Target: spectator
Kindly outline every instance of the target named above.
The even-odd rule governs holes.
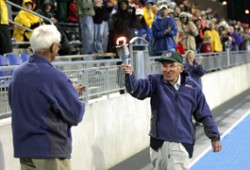
[[[175,6],[174,11],[174,15],[175,17],[179,17],[180,13],[182,12],[179,6]]]
[[[243,30],[242,38],[243,36],[242,50],[246,50],[250,51],[249,45],[250,47],[250,41],[249,28],[248,27],[244,27]]]
[[[206,26],[207,16],[205,11],[201,11],[201,28],[204,29],[205,29]]]
[[[43,4],[36,10],[37,13],[50,19],[52,23],[56,24],[57,23],[57,19],[55,17],[55,13],[54,13],[56,8],[53,0],[44,0]],[[46,21],[45,22],[46,24],[50,24],[50,22]]]
[[[93,49],[94,33],[94,29],[93,16],[95,15],[94,6],[92,0],[76,0],[78,9],[79,22],[80,28],[81,34],[80,32],[81,38],[83,51],[81,52],[84,54],[90,54],[94,52]]]
[[[174,19],[168,16],[168,12],[167,8],[169,8],[165,5],[161,5],[159,9],[159,15],[157,15],[155,21],[153,22],[152,31],[153,35],[152,50],[153,55],[159,55],[163,53],[164,51],[169,50],[175,50],[176,46],[176,44],[174,38],[178,31],[176,23]]]
[[[12,128],[14,148],[14,157],[19,158],[22,170],[49,170],[70,169],[70,160],[72,148],[72,144],[71,127],[77,125],[82,119],[85,109],[85,104],[80,101],[77,92],[80,94],[85,90],[83,86],[75,85],[76,90],[69,79],[60,71],[52,66],[51,62],[54,60],[60,47],[60,34],[54,25],[42,25],[35,29],[32,34],[30,40],[30,44],[34,54],[30,56],[29,62],[23,64],[15,70],[9,85],[8,97],[10,106],[12,113]]]
[[[77,13],[77,5],[76,7],[77,3],[76,5],[76,0],[71,0],[70,4],[69,5],[68,19],[70,22],[77,23],[79,22],[79,19]]]
[[[182,43],[184,47],[185,50],[191,50],[196,51],[196,47],[195,36],[199,35],[198,34],[198,30],[194,23],[191,21],[190,16],[191,14],[184,12],[183,11],[180,15],[180,19],[182,24]]]
[[[195,52],[191,50],[188,50],[185,55],[185,58],[186,60],[184,64],[184,68],[187,73],[189,73],[190,76],[197,84],[201,85],[200,86],[202,90],[202,86],[201,77],[206,73],[206,69],[202,66],[202,60],[201,56],[198,60],[198,63],[195,59]],[[194,119],[194,117],[192,117],[192,119],[193,123],[197,126],[202,126],[202,124]]]
[[[143,7],[143,6],[140,1],[141,0],[132,0],[130,1],[131,5],[135,7],[135,9],[142,9]]]
[[[134,27],[136,15],[135,14],[135,8],[130,6],[129,5],[129,1],[127,0],[119,0],[118,3],[118,7],[117,11],[112,17],[114,32],[114,36],[115,40],[113,40],[114,45],[116,40],[116,39],[121,36],[125,36],[126,37],[128,41],[134,37],[135,37]]]
[[[147,24],[148,24],[150,28],[152,28],[152,24],[155,18],[155,15],[153,11],[152,6],[154,4],[152,0],[147,0],[144,4],[143,11],[143,15]]]
[[[135,32],[137,37],[141,37],[146,40],[150,43],[152,39],[152,32],[150,28],[147,24],[144,18],[143,14],[143,10],[141,9],[137,9],[136,12],[135,30]],[[140,44],[141,42],[139,41],[138,43]]]
[[[41,8],[37,9],[36,12],[43,16],[44,16],[50,19],[52,23],[56,26],[61,35],[61,44],[62,48],[59,50],[59,54],[62,55],[67,55],[74,54],[73,47],[71,46],[67,36],[65,32],[58,24],[58,22],[55,16],[54,12],[56,7],[55,8],[54,1],[52,0],[45,0],[42,5]],[[45,21],[46,24],[51,24],[47,21]]]
[[[72,0],[56,0],[57,4],[56,17],[58,21],[62,22],[66,22],[67,20],[68,13],[69,9],[69,5],[71,1]]]
[[[209,23],[209,27],[204,33],[204,37],[210,37],[210,41],[212,49],[212,52],[221,52],[222,50],[222,46],[221,41],[219,35],[219,34],[215,29],[215,24],[212,22]]]
[[[14,20],[15,22],[20,24],[31,29],[33,29],[40,25],[41,20],[39,17],[28,12],[23,10],[20,10],[20,11],[17,16],[16,16]],[[15,25],[13,35],[13,39],[14,37],[16,41],[20,42],[25,41],[29,41],[31,34],[31,32],[26,30],[25,29]],[[31,0],[23,0],[22,7],[26,8],[27,9],[32,11],[35,8],[36,4]]]
[[[170,17],[174,19],[175,18],[175,14],[173,10],[174,9],[169,8],[167,9],[168,11],[169,18]]]
[[[194,19],[194,23],[198,31],[198,35],[195,36],[196,49],[198,53],[200,52],[200,48],[202,44],[203,40],[203,30],[201,24],[201,18],[199,17],[200,18],[196,18]]]
[[[219,31],[220,39],[222,44],[223,50],[224,52],[227,48],[231,49],[232,43],[232,38],[230,34],[228,32],[228,28],[227,30],[228,26],[227,28],[223,26],[220,26],[218,30]]]
[[[190,2],[188,1],[190,0],[183,0],[182,3],[184,6],[184,10],[183,11],[190,13],[192,13],[192,7]]]
[[[108,21],[110,17],[110,14],[113,8],[113,1],[108,1],[98,0],[97,2],[96,0],[95,11],[95,15],[93,16],[94,24],[94,40],[93,45],[95,53],[96,52],[105,52],[107,51],[108,39],[109,30]]]
[[[183,54],[185,54],[185,50],[183,44],[181,43],[182,35],[182,29],[181,25],[182,25],[179,19],[179,17],[176,17],[175,19],[178,29],[176,36],[175,35],[176,49],[175,49],[178,53]]]
[[[0,0],[0,14],[1,12],[0,19],[0,55],[2,55],[6,53],[10,53],[12,52],[11,37],[9,28],[8,9],[5,0]]]
[[[202,64],[202,58],[200,57],[197,62],[195,59],[195,52],[191,50],[188,50],[185,55],[186,62],[184,63],[184,67],[185,71],[187,71],[192,79],[202,87],[201,81],[201,77],[206,73],[206,70]]]
[[[235,29],[236,37],[237,37],[236,41],[238,48],[238,50],[242,50],[242,44],[244,40],[243,39],[242,34],[241,36],[242,30],[241,32],[241,27],[238,27],[238,25]]]
[[[150,97],[150,100],[152,113],[151,117],[150,142],[150,158],[155,170],[160,170],[166,169],[175,170],[179,169],[186,170],[189,168],[189,161],[192,156],[195,139],[195,128],[193,125],[191,120],[192,116],[199,122],[203,124],[205,133],[211,141],[212,149],[215,153],[221,151],[220,134],[216,124],[213,119],[212,115],[204,95],[200,86],[191,79],[183,68],[183,60],[181,55],[174,51],[168,51],[163,53],[159,61],[162,63],[162,74],[151,74],[142,79],[137,79],[133,73],[131,65],[123,64],[122,67],[123,73],[130,75],[131,84],[133,88],[133,91],[129,91],[127,86],[129,82],[126,82],[126,88],[131,95],[136,98],[142,100]]]
[[[203,36],[203,38],[200,48],[200,52],[203,53],[212,53],[213,51],[212,50],[211,41],[211,37],[210,36],[206,34],[206,35]]]
[[[152,11],[155,17],[157,14],[158,16],[159,6],[155,4],[153,5],[152,6]]]

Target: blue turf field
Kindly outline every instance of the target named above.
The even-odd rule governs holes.
[[[189,169],[192,170],[250,170],[250,114],[248,114],[244,119],[225,136],[222,140],[222,151],[218,153],[214,153],[210,151],[209,151]]]

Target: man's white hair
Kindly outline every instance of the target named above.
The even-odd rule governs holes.
[[[191,50],[187,50],[184,56],[185,56],[186,59],[190,53],[194,54],[195,55],[196,54],[195,51]]]
[[[42,25],[33,30],[30,40],[30,43],[31,49],[34,51],[32,52],[43,51],[50,49],[50,48],[53,43],[60,43],[61,39],[61,35],[57,28],[53,25]]]

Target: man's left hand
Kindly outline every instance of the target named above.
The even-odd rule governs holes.
[[[215,152],[220,152],[222,148],[221,142],[219,141],[213,141],[211,142],[212,146],[212,151]]]

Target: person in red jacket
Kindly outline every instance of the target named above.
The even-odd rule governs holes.
[[[79,20],[77,13],[76,0],[72,0],[69,5],[68,20],[71,22],[77,23]]]

